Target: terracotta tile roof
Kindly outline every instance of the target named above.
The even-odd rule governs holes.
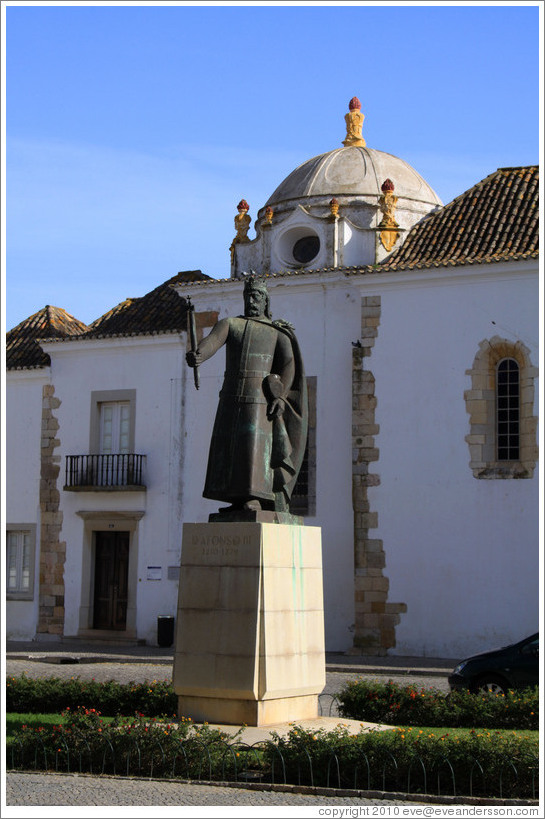
[[[448,266],[513,260],[538,256],[539,238],[539,166],[521,167],[501,168],[491,174],[437,212],[432,214],[413,227],[402,246],[380,265],[380,269],[385,271],[437,266]]]
[[[51,362],[49,357],[40,347],[37,339],[52,338],[65,338],[79,335],[89,329],[87,325],[72,316],[60,307],[52,307],[48,304],[44,308],[20,323],[6,334],[6,369],[11,370],[31,369],[37,367],[48,367]]]
[[[175,332],[186,329],[186,302],[171,288],[172,284],[209,280],[207,276],[198,271],[182,271],[143,297],[127,299],[87,326],[59,308],[47,307],[24,321],[7,334],[6,345],[6,365],[8,369],[42,367],[50,365],[50,357],[41,350],[38,341],[62,341]]]
[[[127,299],[94,321],[80,338],[102,338],[110,336],[122,336],[152,334],[186,330],[186,301],[178,295],[170,285],[207,280],[211,278],[203,274],[200,270],[181,272],[142,297]]]
[[[43,309],[26,319],[6,334],[6,369],[23,369],[38,368],[49,366],[50,358],[39,346],[38,339],[51,338],[64,338],[81,334],[89,329],[85,324],[72,316],[63,309],[47,305]]]

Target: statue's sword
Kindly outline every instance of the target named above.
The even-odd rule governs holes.
[[[186,300],[187,302],[187,307],[188,329],[191,347],[191,352],[196,352],[198,346],[197,343],[197,339],[195,315],[195,308],[191,301],[189,295]],[[196,389],[198,390],[200,385],[200,380],[198,366],[195,366],[193,370],[194,374],[194,381]]]

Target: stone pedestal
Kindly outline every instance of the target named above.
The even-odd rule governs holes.
[[[318,696],[325,684],[324,627],[320,528],[264,522],[233,522],[229,523],[184,524],[173,678],[180,716],[190,717],[196,722],[257,726],[313,718],[318,715]]]

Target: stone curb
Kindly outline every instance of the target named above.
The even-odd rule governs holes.
[[[464,796],[442,796],[436,795],[368,790],[345,789],[299,785],[266,783],[247,783],[243,782],[176,779],[152,777],[118,776],[107,774],[68,773],[52,771],[8,770],[6,773],[79,777],[91,779],[105,779],[125,781],[136,780],[136,781],[173,782],[183,785],[195,785],[226,788],[317,796],[372,799],[392,801],[403,801],[427,804],[492,806],[539,806],[539,800],[507,799]]]
[[[260,783],[222,782],[195,781],[195,784],[214,786],[219,785],[224,787],[241,788],[252,790],[263,790],[275,792],[284,792],[323,796],[374,799],[404,801],[431,804],[460,804],[463,798],[462,804],[488,806],[531,806],[539,804],[539,800],[524,800],[462,796],[461,797],[398,792],[389,792],[370,790],[345,789],[297,785]],[[189,780],[184,784],[190,784]]]

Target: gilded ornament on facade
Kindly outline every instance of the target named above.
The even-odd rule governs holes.
[[[249,209],[249,205],[243,198],[237,206],[238,212],[234,219],[234,223],[236,234],[230,247],[231,255],[233,258],[234,250],[234,246],[237,244],[248,243],[250,240],[247,235],[251,222],[251,218],[248,213]]]
[[[381,229],[379,236],[384,247],[388,252],[394,247],[399,237],[399,226],[394,216],[397,205],[398,198],[394,193],[394,184],[390,179],[386,179],[381,188],[382,194],[379,200],[379,207],[383,214],[383,218],[379,225]]]
[[[339,204],[337,199],[336,198],[332,198],[329,203],[330,211],[331,216],[336,217],[338,216],[339,208]]]
[[[345,116],[346,128],[347,130],[346,137],[342,144],[346,147],[351,147],[356,146],[365,147],[366,143],[362,135],[362,129],[364,116],[361,112],[361,103],[357,97],[353,97],[350,101],[349,106],[349,111]]]
[[[273,216],[274,212],[271,206],[267,206],[265,212],[265,224],[267,225],[271,225],[272,223]]]

